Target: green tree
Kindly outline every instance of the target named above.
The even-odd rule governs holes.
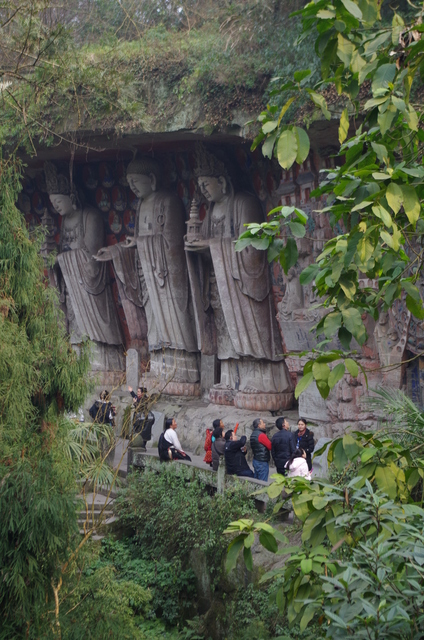
[[[55,581],[60,579],[62,565],[75,545],[76,521],[74,500],[76,492],[76,480],[72,460],[64,456],[69,424],[60,419],[64,409],[75,410],[82,404],[87,391],[88,349],[84,346],[79,356],[72,350],[65,332],[55,292],[48,288],[44,279],[44,265],[39,253],[42,235],[31,238],[15,205],[20,188],[20,166],[18,161],[1,159],[0,184],[0,449],[0,577],[3,587],[0,592],[1,637],[35,636],[33,630],[39,623],[40,611],[46,611],[46,599],[52,609]]]
[[[326,243],[318,258],[301,273],[300,282],[305,285],[313,282],[317,294],[325,300],[326,313],[315,328],[328,342],[337,334],[345,350],[349,350],[352,337],[362,346],[368,337],[361,317],[365,313],[377,319],[381,310],[387,310],[397,298],[405,296],[407,307],[416,318],[424,319],[424,308],[417,282],[422,269],[424,256],[421,239],[424,231],[423,201],[424,195],[424,168],[422,162],[423,131],[420,125],[422,109],[415,92],[424,76],[423,7],[407,23],[399,13],[392,11],[391,22],[381,21],[381,0],[319,0],[308,3],[298,14],[302,17],[303,31],[298,43],[313,37],[321,63],[321,80],[316,86],[309,86],[310,70],[296,72],[292,79],[287,79],[271,93],[273,101],[258,117],[261,129],[252,146],[262,144],[263,155],[270,158],[274,154],[283,168],[288,169],[296,162],[301,163],[307,158],[310,148],[309,136],[303,127],[286,121],[291,106],[304,99],[311,101],[316,111],[307,117],[313,119],[320,115],[329,120],[331,116],[325,97],[325,88],[332,85],[339,95],[340,123],[339,128],[340,166],[326,173],[324,181],[312,195],[327,196],[327,205],[321,212],[329,217],[332,225],[340,224],[344,230]],[[296,239],[305,236],[307,215],[296,207],[279,207],[270,213],[271,220],[261,225],[250,225],[237,242],[238,251],[250,244],[268,251],[269,260],[279,260],[285,272],[298,261]],[[317,353],[306,362],[303,378],[296,390],[296,396],[315,379],[321,395],[325,398],[347,368],[352,375],[357,375],[358,367],[352,360],[341,362],[331,371],[328,363],[343,359],[343,352]],[[358,285],[361,278],[367,278],[374,284],[363,288]],[[281,108],[278,103],[286,93],[289,97]]]
[[[261,581],[278,580],[275,592],[276,602],[282,614],[286,614],[291,625],[298,623],[302,632],[313,619],[319,622],[324,638],[404,639],[421,637],[424,618],[424,540],[422,524],[424,512],[422,486],[424,475],[423,442],[421,433],[404,445],[399,444],[383,433],[376,434],[355,432],[332,441],[328,451],[328,458],[342,474],[336,485],[320,478],[310,482],[302,478],[289,478],[276,474],[272,485],[261,490],[274,499],[280,497],[276,510],[291,500],[294,513],[302,525],[301,545],[289,548],[281,533],[266,523],[243,519],[230,523],[225,533],[235,535],[228,548],[227,569],[232,570],[242,549],[247,568],[252,566],[251,548],[258,533],[260,542],[268,551],[288,557],[284,567],[265,574]],[[355,478],[347,479],[350,462],[356,470]]]

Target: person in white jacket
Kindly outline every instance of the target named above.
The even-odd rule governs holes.
[[[287,477],[302,477],[308,480],[311,480],[311,476],[306,459],[306,452],[302,449],[296,449],[284,467],[287,469]]]

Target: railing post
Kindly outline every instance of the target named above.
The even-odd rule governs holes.
[[[226,473],[224,459],[220,460],[217,472],[217,492],[218,494],[222,494],[224,493],[225,485],[225,479]]]

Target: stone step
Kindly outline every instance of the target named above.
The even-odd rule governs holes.
[[[91,521],[93,519],[96,521],[100,516],[101,514],[102,518],[105,518],[111,517],[114,515],[112,510],[105,510],[102,514],[101,510],[94,510],[94,513],[90,510],[88,513],[88,517]],[[87,515],[85,511],[80,511],[77,515],[79,521],[80,519],[85,520],[87,516]]]
[[[97,528],[100,528],[106,526],[106,527],[114,523],[117,519],[117,517],[113,515],[109,515],[103,519],[98,525],[95,520],[94,524],[95,524]],[[82,517],[77,519],[77,521],[79,525],[83,525],[86,521],[86,517]],[[91,527],[92,520],[90,517],[88,520],[88,523]]]
[[[105,486],[99,486],[97,490],[97,495],[100,495],[106,497],[109,495],[110,500],[111,499],[115,499],[118,495],[117,490],[113,489],[110,492],[110,496],[109,493],[109,487]]]
[[[106,535],[102,534],[95,533],[91,535],[90,540],[97,541],[103,540],[105,536]],[[83,529],[80,529],[79,531],[80,535],[84,536],[85,534]]]

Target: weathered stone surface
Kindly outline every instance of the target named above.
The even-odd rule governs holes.
[[[293,402],[293,392],[279,393],[247,393],[239,392],[235,395],[234,404],[237,408],[245,409],[251,411],[283,411],[290,408]]]
[[[140,371],[139,354],[136,349],[128,349],[126,359],[126,384],[136,390],[139,384]]]
[[[314,381],[299,397],[299,415],[306,418],[308,421],[310,420],[329,423],[329,415],[326,403],[319,393],[319,392]],[[325,435],[332,435],[330,433]],[[331,429],[330,425],[328,429]]]
[[[94,257],[98,262],[112,262],[120,299],[124,312],[130,339],[130,346],[137,349],[142,359],[147,363],[148,359],[147,330],[147,321],[144,307],[143,290],[138,271],[138,259],[136,247],[128,247],[121,242],[113,245],[101,248]]]
[[[56,178],[60,208],[66,204],[66,215],[59,217],[49,201],[39,167],[31,166],[18,202],[31,229],[42,218],[47,234],[42,255],[59,252],[59,263],[49,271],[50,283],[58,287],[75,349],[85,328],[84,313],[95,326],[90,328],[96,344],[91,358],[96,383],[109,390],[122,384],[125,368],[120,345],[96,340],[109,322],[103,303],[107,298],[107,310],[113,309],[113,323],[120,328],[125,347],[138,349],[142,362],[140,379],[136,382],[170,396],[178,393],[187,402],[190,396],[207,397],[220,408],[230,407],[261,412],[266,409],[287,413],[285,394],[291,391],[279,388],[283,402],[275,390],[282,378],[278,360],[258,357],[262,344],[278,346],[277,353],[306,351],[316,346],[316,336],[309,331],[323,315],[312,283],[301,288],[298,275],[314,261],[332,232],[327,215],[318,211],[326,204],[309,195],[318,182],[319,169],[334,167],[334,160],[313,152],[303,165],[282,172],[278,165],[249,153],[245,145],[211,137],[208,141],[214,154],[205,154],[206,163],[197,161],[195,143],[182,134],[183,143],[164,137],[159,146],[152,140],[152,155],[160,164],[164,187],[158,183],[155,172],[145,168],[137,176],[150,193],[135,198],[128,185],[126,171],[129,153],[122,151],[124,141],[102,139],[101,146],[121,148],[122,161],[112,162],[100,153],[99,162],[76,155],[72,175],[86,205],[79,207],[75,192],[63,194],[64,174]],[[352,342],[367,372],[369,390],[379,386],[399,388],[405,381],[405,370],[400,365],[408,350],[421,354],[422,327],[411,319],[403,300],[399,300],[388,315],[383,314],[377,324],[369,317],[362,318],[370,339],[362,347]],[[266,213],[279,204],[300,206],[309,216],[306,236],[296,240],[299,256],[297,264],[285,275],[278,264],[271,264],[270,287],[262,285],[260,269],[264,252],[257,258],[250,249],[236,255],[233,250],[233,241],[245,221],[264,221]],[[312,386],[300,397],[299,414],[305,414],[317,436],[339,435],[351,428],[375,428],[375,416],[362,401],[369,393],[362,374],[355,380],[346,374],[324,402]],[[164,332],[170,332],[151,352],[150,372],[148,366],[147,321],[144,303],[153,306],[141,263],[142,253],[159,291],[172,281],[174,312],[164,313]],[[196,339],[193,352],[177,343],[180,310],[184,315],[188,279],[186,270],[181,284],[177,278],[187,267],[181,251],[188,213],[193,214],[187,229],[195,232],[195,243],[187,242],[187,254],[196,315],[189,315],[191,336],[201,337],[201,344]],[[92,276],[107,285],[99,295],[82,293],[73,310],[71,288],[66,285],[65,270],[73,275],[73,286],[82,291]],[[408,374],[408,390],[418,404],[424,396],[423,368],[414,365]],[[306,357],[286,356],[283,366],[289,369],[291,387],[300,379]],[[259,294],[255,286],[268,295],[270,314],[256,313]],[[104,265],[81,260],[86,248],[90,257],[100,248],[96,257],[110,262]],[[276,309],[281,337],[270,341]],[[177,211],[171,236],[166,234],[167,219]],[[155,308],[161,311],[170,303],[153,290],[159,301]],[[358,286],[376,288],[376,282],[363,278]],[[209,184],[198,192],[198,179],[209,178]],[[122,397],[117,404],[119,416],[127,401]],[[132,137],[135,147],[142,148],[141,138]],[[322,129],[320,144],[315,149],[322,147],[327,134]],[[251,318],[258,319],[258,340]],[[336,337],[326,348],[340,347]],[[59,170],[69,177],[69,163]],[[251,349],[239,348],[245,338]],[[174,255],[174,241],[181,252]],[[217,173],[210,168],[221,163]]]
[[[94,370],[109,371],[123,370],[122,346],[123,339],[110,287],[106,265],[97,263],[93,257],[104,243],[104,229],[100,213],[92,207],[82,208],[77,201],[75,188],[64,175],[58,175],[56,167],[51,163],[45,163],[46,184],[52,206],[63,217],[60,235],[57,281],[62,300],[66,306],[68,327],[72,344],[79,345],[84,337],[88,337],[95,342],[96,346],[92,357]]]
[[[140,266],[140,277],[144,280],[147,293],[145,307],[147,320],[149,349],[151,354],[150,365],[150,377],[162,387],[164,381],[195,384],[199,382],[199,367],[192,312],[186,261],[184,251],[185,214],[182,202],[176,195],[160,189],[161,169],[157,161],[148,156],[131,162],[127,170],[127,179],[132,190],[140,200],[137,215],[136,240]],[[176,386],[166,392],[177,394],[183,392],[185,388]],[[129,241],[128,246],[133,246],[133,241]]]
[[[228,405],[231,400],[230,394],[277,394],[292,392],[290,376],[282,359],[282,345],[276,321],[271,292],[270,273],[265,253],[249,247],[239,253],[235,251],[234,241],[241,233],[246,223],[263,221],[263,215],[259,201],[251,194],[235,191],[226,166],[215,156],[199,145],[196,152],[197,164],[195,171],[201,192],[209,205],[201,230],[202,240],[187,235],[186,248],[190,279],[195,307],[197,336],[199,349],[207,355],[217,354],[221,367],[221,375],[218,390],[224,390],[224,394],[211,392],[210,400]],[[242,396],[238,405],[254,407],[255,401]],[[256,405],[263,409],[267,399],[264,395]],[[195,216],[191,209],[190,219],[191,227]],[[269,395],[268,399],[274,401],[274,409],[276,396]]]

